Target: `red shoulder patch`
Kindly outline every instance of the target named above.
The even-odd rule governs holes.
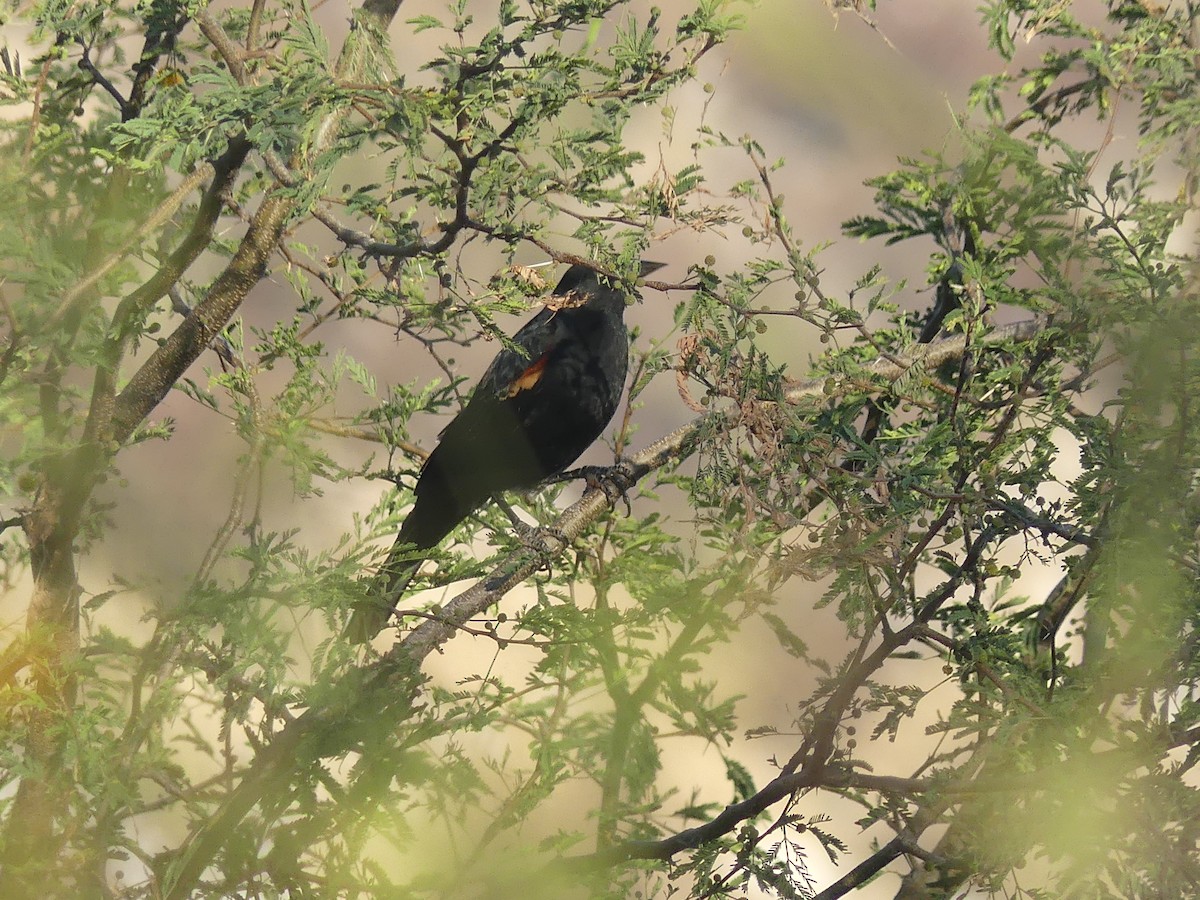
[[[540,380],[548,362],[550,353],[546,353],[532,363],[512,381],[502,396],[503,399],[508,399],[525,390],[533,388]]]

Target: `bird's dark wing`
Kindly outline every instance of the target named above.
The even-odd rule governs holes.
[[[555,348],[566,332],[551,309],[543,309],[511,338],[514,344],[526,350],[524,354],[508,346],[501,350],[485,372],[468,403],[441,432],[439,444],[426,460],[415,490],[416,502],[402,525],[394,546],[373,580],[369,593],[376,601],[356,610],[348,631],[358,641],[368,640],[382,628],[398,598],[406,589],[421,562],[424,551],[437,545],[470,512],[494,493],[515,486],[535,483],[544,475],[536,453],[526,434],[541,391],[537,389]]]
[[[505,400],[536,385],[546,365],[549,355],[566,334],[557,319],[557,312],[546,307],[524,325],[511,339],[513,344],[523,349],[524,354],[506,346],[494,359],[482,376],[472,399],[472,403],[492,399]]]
[[[530,444],[530,416],[535,416],[544,387],[542,376],[567,330],[550,309],[542,310],[511,338],[524,354],[509,346],[501,350],[485,372],[468,403],[442,431],[439,444],[427,460],[417,487],[418,497],[426,493],[455,498],[451,505],[468,511],[496,492],[535,483],[543,477],[535,448]]]
[[[556,320],[556,312],[544,308],[512,337],[512,343],[524,351],[520,352],[512,347],[504,347],[485,371],[466,406],[440,433],[441,440],[494,439],[501,436],[496,430],[496,416],[501,415],[510,418],[518,414],[518,409],[525,406],[526,394],[538,385],[554,350],[567,333]]]

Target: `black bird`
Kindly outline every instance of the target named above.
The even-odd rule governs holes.
[[[623,317],[627,295],[620,285],[584,266],[573,264],[554,289],[552,301],[513,336],[512,341],[522,352],[505,346],[490,364],[467,404],[442,432],[439,443],[424,463],[415,488],[415,501],[386,560],[368,585],[369,603],[355,611],[347,633],[357,641],[370,640],[382,627],[428,551],[489,498],[506,491],[530,488],[569,467],[599,436],[615,414],[628,367],[628,336]],[[662,263],[642,262],[640,278],[660,268]]]

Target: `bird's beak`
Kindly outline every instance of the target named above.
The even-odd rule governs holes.
[[[642,261],[639,274],[639,279],[643,279],[654,272],[665,267],[665,263],[650,261]]]

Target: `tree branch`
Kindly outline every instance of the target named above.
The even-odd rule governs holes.
[[[286,805],[291,773],[308,769],[320,759],[340,755],[363,743],[364,724],[389,736],[408,713],[423,681],[420,669],[426,657],[451,638],[467,622],[494,604],[551,560],[551,548],[516,551],[480,581],[444,605],[436,619],[426,619],[378,659],[359,669],[336,707],[312,708],[286,725],[251,765],[246,776],[212,817],[198,827],[173,857],[177,880],[163,895],[170,900],[181,900],[246,815],[261,802]],[[823,763],[797,773],[786,772],[750,799],[730,807],[714,821],[662,841],[623,845],[601,854],[606,864],[632,858],[662,859],[724,833],[793,792],[828,777]],[[691,453],[706,430],[734,422],[734,411],[704,414],[635,454],[625,465],[631,483]],[[551,528],[567,545],[577,538],[616,501],[599,488],[589,488],[581,498],[561,514]],[[924,345],[913,358],[868,367],[882,378],[896,379],[915,366],[931,368],[963,351],[967,343],[959,336]],[[795,384],[786,392],[789,403],[815,397],[834,398],[860,387],[849,381],[830,390],[825,377]],[[1032,320],[996,329],[985,341],[1027,339],[1040,332],[1041,324]],[[914,626],[892,634],[889,641],[907,641]],[[924,610],[928,617],[937,609],[937,598],[931,598]],[[944,600],[953,590],[945,586],[937,595]],[[862,667],[880,664],[873,655]],[[280,788],[280,796],[270,796],[273,788]],[[819,757],[824,744],[810,758]]]
[[[836,900],[852,890],[864,884],[890,863],[905,852],[906,842],[900,835],[896,835],[893,839],[832,884],[814,896],[812,900]]]
[[[225,327],[248,294],[264,275],[270,257],[296,204],[286,191],[277,189],[265,197],[231,261],[213,283],[206,297],[142,366],[116,400],[111,437],[118,443],[124,443],[216,336]],[[354,77],[373,59],[372,43],[384,34],[402,0],[368,0],[360,9],[336,66],[338,77]],[[246,77],[241,52],[207,11],[197,17],[198,24],[239,81]],[[307,157],[312,160],[333,146],[347,111],[343,108],[328,112],[317,128]]]
[[[123,299],[113,315],[104,361],[97,365],[85,435],[85,441],[111,441],[116,379],[133,330],[155,303],[172,289],[179,279],[208,245],[214,228],[227,200],[238,172],[248,153],[250,144],[242,138],[235,138],[218,160],[212,164],[213,179],[202,197],[189,233],[153,276]]]
[[[180,183],[176,190],[153,210],[142,224],[125,240],[123,244],[99,265],[76,283],[72,288],[65,292],[56,311],[47,319],[46,330],[54,329],[62,323],[84,296],[96,283],[113,269],[137,246],[149,235],[166,224],[179,208],[201,184],[214,175],[214,166],[207,162],[200,165]]]

